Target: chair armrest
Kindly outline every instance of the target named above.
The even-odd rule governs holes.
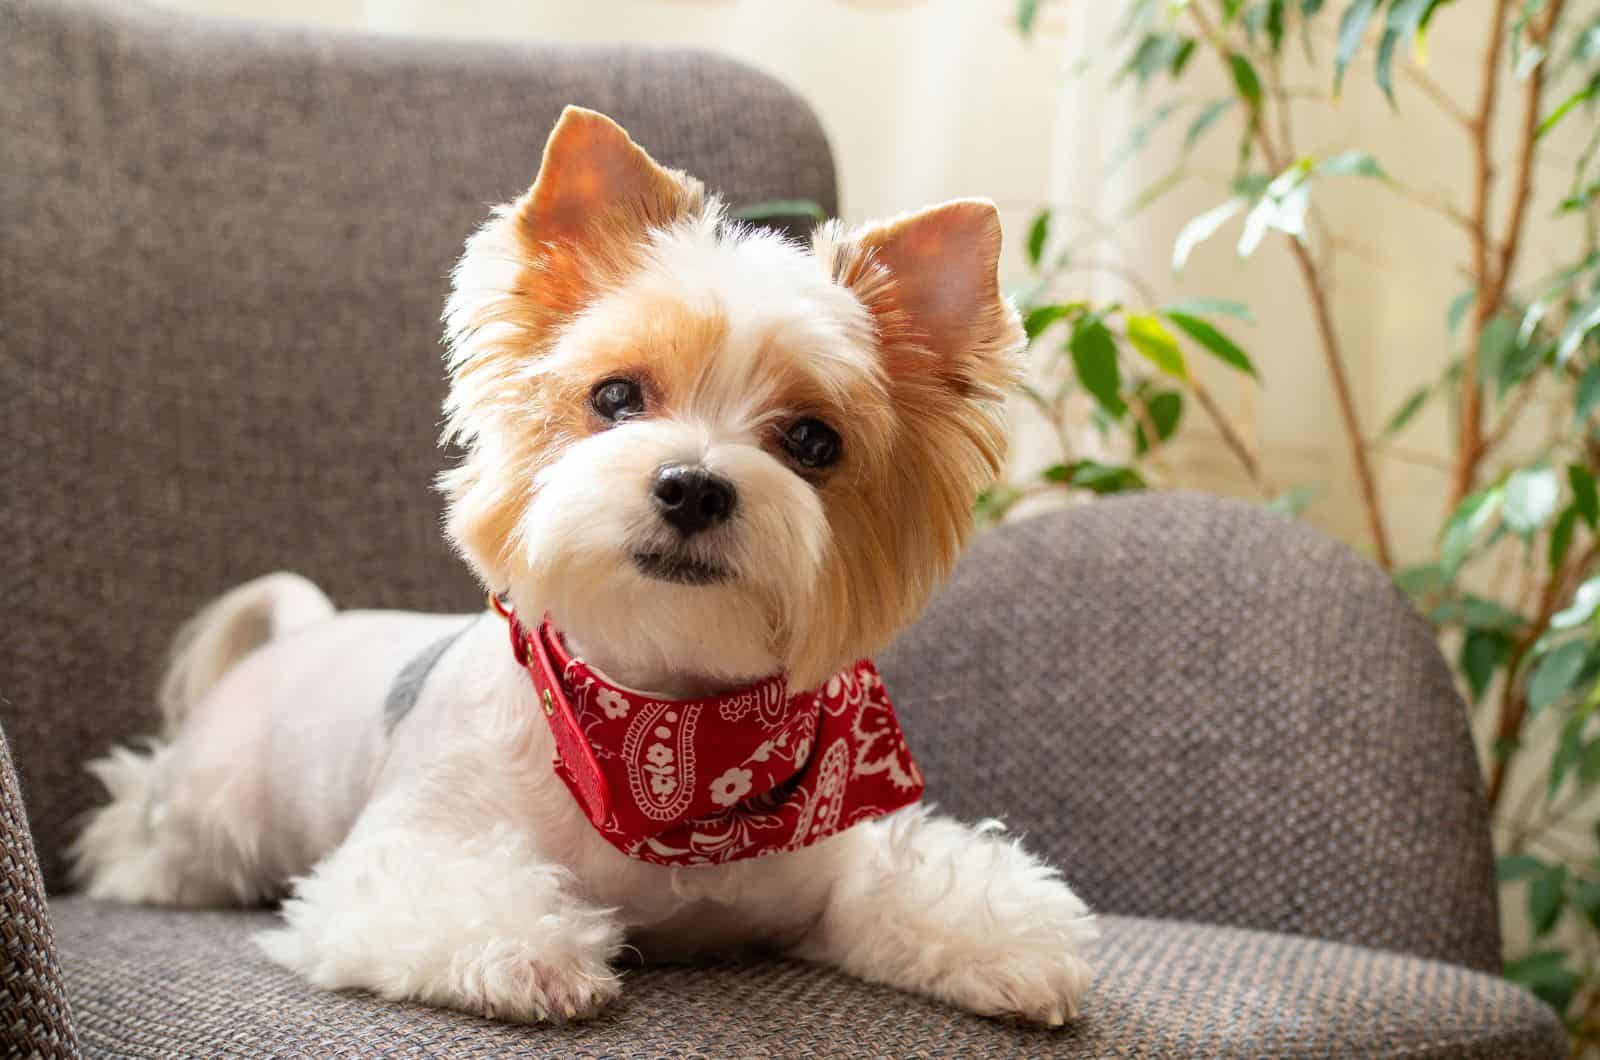
[[[55,946],[44,886],[17,778],[4,734],[0,731],[0,1051],[9,1056],[41,1056],[50,1060],[66,1060],[79,1054]]]
[[[929,613],[879,661],[935,800],[963,817],[1002,815],[1053,860],[1091,905],[1103,911],[1267,929],[1385,948],[1492,970],[1500,967],[1493,862],[1479,772],[1465,710],[1428,627],[1378,569],[1311,528],[1258,507],[1194,495],[1146,495],[1102,502],[1004,527],[979,539]]]

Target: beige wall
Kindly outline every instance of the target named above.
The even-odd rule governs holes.
[[[844,216],[859,221],[957,195],[987,195],[999,203],[1010,243],[1004,269],[1012,286],[1026,279],[1020,248],[1029,218],[1046,201],[1064,215],[1113,219],[1138,190],[1167,170],[1182,120],[1140,158],[1108,174],[1105,163],[1126,137],[1135,104],[1130,91],[1110,92],[1101,78],[1070,73],[1087,57],[1096,57],[1122,4],[1048,4],[1038,38],[1025,44],[1011,27],[1014,0],[464,0],[163,0],[168,6],[211,14],[269,18],[383,32],[706,47],[733,54],[777,75],[812,101],[836,150]],[[1137,269],[1164,296],[1207,295],[1239,298],[1255,306],[1261,322],[1236,330],[1261,367],[1263,391],[1218,370],[1206,375],[1263,455],[1275,485],[1318,482],[1325,488],[1311,519],[1361,547],[1364,535],[1322,354],[1315,341],[1299,277],[1280,240],[1272,240],[1248,262],[1234,260],[1238,221],[1197,252],[1181,281],[1168,271],[1171,241],[1184,219],[1226,197],[1212,181],[1196,177],[1135,220],[1114,225],[1117,248],[1097,251]],[[1466,259],[1467,245],[1455,228],[1371,182],[1346,177],[1318,190],[1330,231],[1343,246],[1333,298],[1364,422],[1375,428],[1414,385],[1436,374],[1446,356],[1443,309],[1463,283],[1440,263]],[[1324,155],[1360,143],[1411,185],[1465,202],[1469,159],[1462,138],[1414,88],[1402,83],[1400,113],[1393,113],[1371,84],[1367,58],[1353,70],[1343,106],[1305,105],[1295,115],[1301,149]],[[1401,555],[1424,554],[1445,501],[1443,474],[1430,465],[1445,445],[1445,413],[1439,408],[1421,418],[1399,445],[1408,453],[1377,458]],[[1176,479],[1200,487],[1246,492],[1246,486],[1213,433],[1197,418],[1170,462]],[[1477,39],[1443,17],[1432,34],[1431,71],[1442,84],[1467,96],[1478,81]],[[1196,157],[1196,168],[1216,174],[1230,169],[1238,126],[1222,125]],[[1019,414],[1020,465],[1050,459],[1047,437]],[[1073,276],[1086,292],[1124,297],[1128,289],[1102,276]],[[1227,93],[1217,70],[1200,65],[1206,79],[1183,88],[1209,97]],[[1549,254],[1549,240],[1535,238],[1528,258]]]

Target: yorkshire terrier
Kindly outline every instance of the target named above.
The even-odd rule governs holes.
[[[343,611],[300,576],[275,573],[227,592],[181,629],[159,695],[166,731],[145,753],[119,749],[90,767],[111,792],[74,847],[79,878],[94,897],[183,906],[244,905],[282,897],[282,926],[258,938],[271,959],[327,989],[357,988],[512,1021],[574,1020],[594,1013],[620,992],[616,963],[625,945],[658,959],[762,946],[979,1012],[1056,1025],[1075,1016],[1088,983],[1093,917],[1058,875],[989,821],[970,828],[918,806],[922,783],[869,657],[919,613],[973,531],[972,506],[1005,457],[1004,396],[1018,372],[1023,330],[997,284],[1001,229],[992,203],[963,199],[852,230],[823,224],[806,245],[736,223],[696,179],[659,165],[606,116],[572,107],[556,123],[531,190],[495,211],[467,243],[444,315],[450,377],[445,437],[465,454],[441,479],[450,539],[495,597],[480,615]]]

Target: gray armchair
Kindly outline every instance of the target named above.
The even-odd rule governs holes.
[[[437,532],[434,437],[443,385],[435,321],[453,256],[486,207],[523,189],[560,106],[578,101],[616,115],[658,158],[706,177],[736,204],[786,197],[835,205],[831,157],[812,113],[781,85],[707,54],[426,43],[211,24],[134,8],[0,0],[0,562],[6,618],[0,644],[0,890],[0,1033],[13,1056],[280,1056],[1298,1056],[1561,1057],[1562,1033],[1551,1011],[1499,977],[1492,860],[1465,714],[1425,627],[1375,570],[1309,529],[1246,506],[1182,495],[1113,502],[1021,524],[983,537],[925,618],[880,661],[938,804],[965,817],[1003,815],[1107,916],[1097,982],[1080,1023],[1054,1033],[986,1020],[784,960],[630,970],[621,1002],[592,1023],[522,1028],[311,988],[268,964],[249,942],[271,911],[181,912],[107,905],[67,894],[62,859],[77,817],[99,797],[81,763],[153,727],[152,689],[165,643],[182,617],[229,584],[280,566],[306,571],[346,605],[464,608],[479,598]]]

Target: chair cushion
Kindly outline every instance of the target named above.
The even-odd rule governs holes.
[[[464,1056],[637,1057],[1029,1056],[1098,1057],[1429,1057],[1560,1058],[1566,1051],[1557,1018],[1544,1005],[1505,980],[1449,964],[1341,944],[1240,929],[1108,916],[1097,982],[1080,1023],[1054,1032],[974,1017],[808,964],[779,960],[630,969],[621,999],[593,1022],[559,1027],[510,1026],[354,993],[319,992],[269,963],[250,943],[250,934],[272,924],[267,912],[180,912],[120,907],[69,896],[53,903],[59,951],[86,1053],[129,1057],[222,1056],[411,1057]]]

